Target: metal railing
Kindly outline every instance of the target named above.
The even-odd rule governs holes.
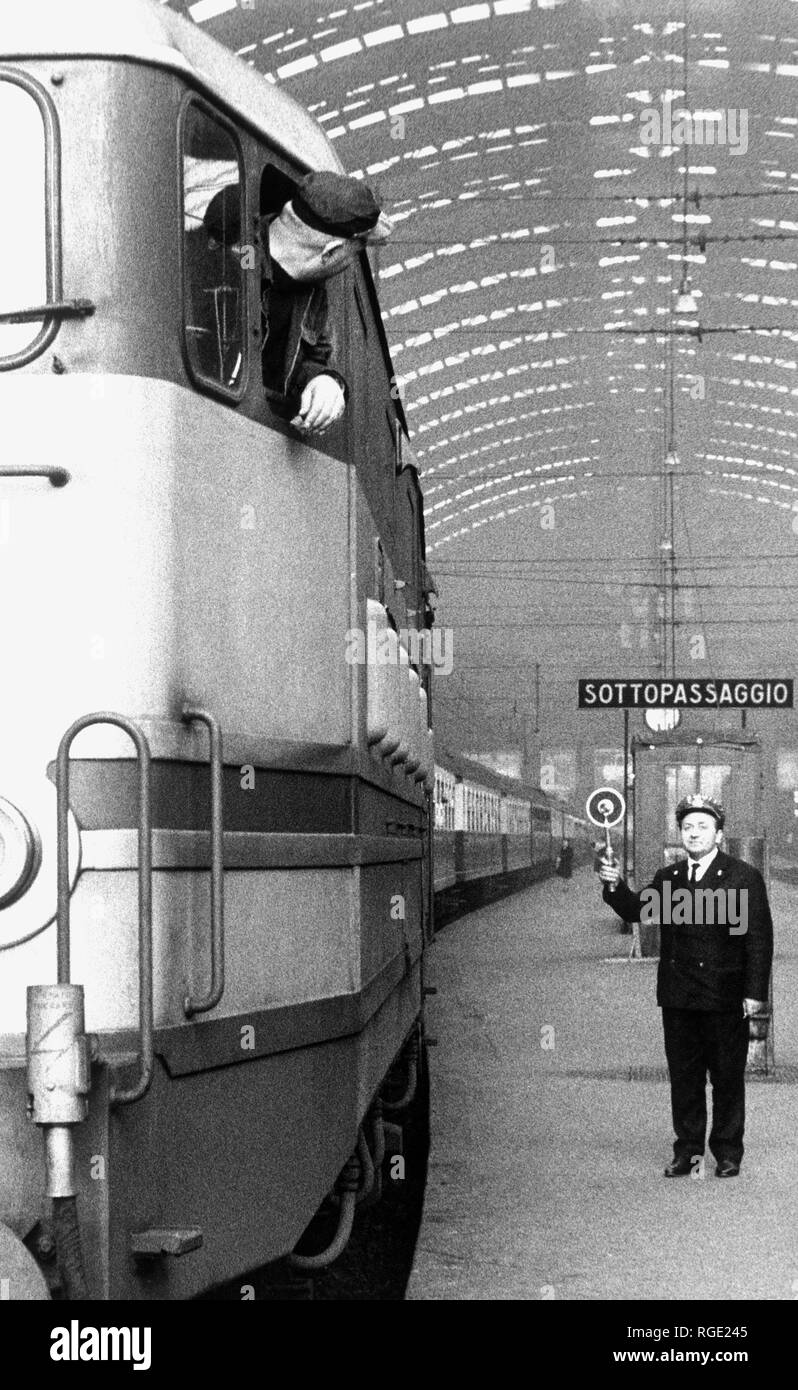
[[[187,1017],[213,1009],[220,1002],[224,989],[224,870],[223,845],[223,755],[221,730],[218,722],[212,714],[200,708],[185,705],[180,716],[185,723],[201,722],[208,728],[209,736],[211,827],[211,982],[208,994],[194,1000],[189,994],[184,1001],[184,1011]]]
[[[57,799],[57,928],[58,984],[70,983],[69,781],[71,744],[78,733],[93,725],[110,724],[126,732],[136,746],[139,768],[138,840],[139,985],[139,1043],[138,1078],[132,1086],[125,1088],[112,1086],[110,1098],[113,1105],[127,1104],[142,1098],[149,1088],[153,1073],[153,970],[152,947],[152,828],[150,774],[151,757],[147,737],[136,723],[122,715],[104,710],[85,715],[76,720],[63,735],[58,749],[56,775]]]

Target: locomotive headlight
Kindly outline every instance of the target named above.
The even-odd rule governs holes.
[[[0,797],[0,909],[16,901],[25,891],[36,875],[41,861],[41,844],[38,834],[19,809],[5,798]]]
[[[22,944],[49,926],[56,919],[58,898],[57,809],[56,788],[51,780],[32,769],[33,757],[28,751],[21,766],[3,765],[0,801],[0,963],[4,949]],[[70,892],[79,877],[81,861],[81,834],[72,810],[68,815],[68,851]]]

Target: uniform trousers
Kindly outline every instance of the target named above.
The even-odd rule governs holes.
[[[749,1027],[741,1006],[732,1011],[710,1011],[662,1007],[665,1047],[670,1077],[673,1122],[675,1133],[674,1154],[677,1159],[704,1154],[707,1120],[706,1093],[707,1072],[712,1085],[712,1125],[709,1137],[709,1148],[718,1162],[740,1163],[743,1155],[743,1137],[745,1114],[745,1069],[748,1049]]]

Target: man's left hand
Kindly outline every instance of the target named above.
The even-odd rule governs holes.
[[[291,421],[291,425],[303,434],[317,434],[325,431],[343,416],[346,403],[344,391],[336,379],[328,375],[320,374],[312,379],[303,392],[298,413]]]
[[[748,1017],[760,1015],[768,1013],[768,1005],[767,1001],[760,1001],[748,998],[744,998],[743,1003],[744,1015]]]

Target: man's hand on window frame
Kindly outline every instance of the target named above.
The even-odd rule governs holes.
[[[297,415],[290,422],[293,427],[303,434],[322,434],[339,420],[344,413],[346,402],[344,391],[337,379],[325,374],[320,374],[312,379],[303,391]]]

